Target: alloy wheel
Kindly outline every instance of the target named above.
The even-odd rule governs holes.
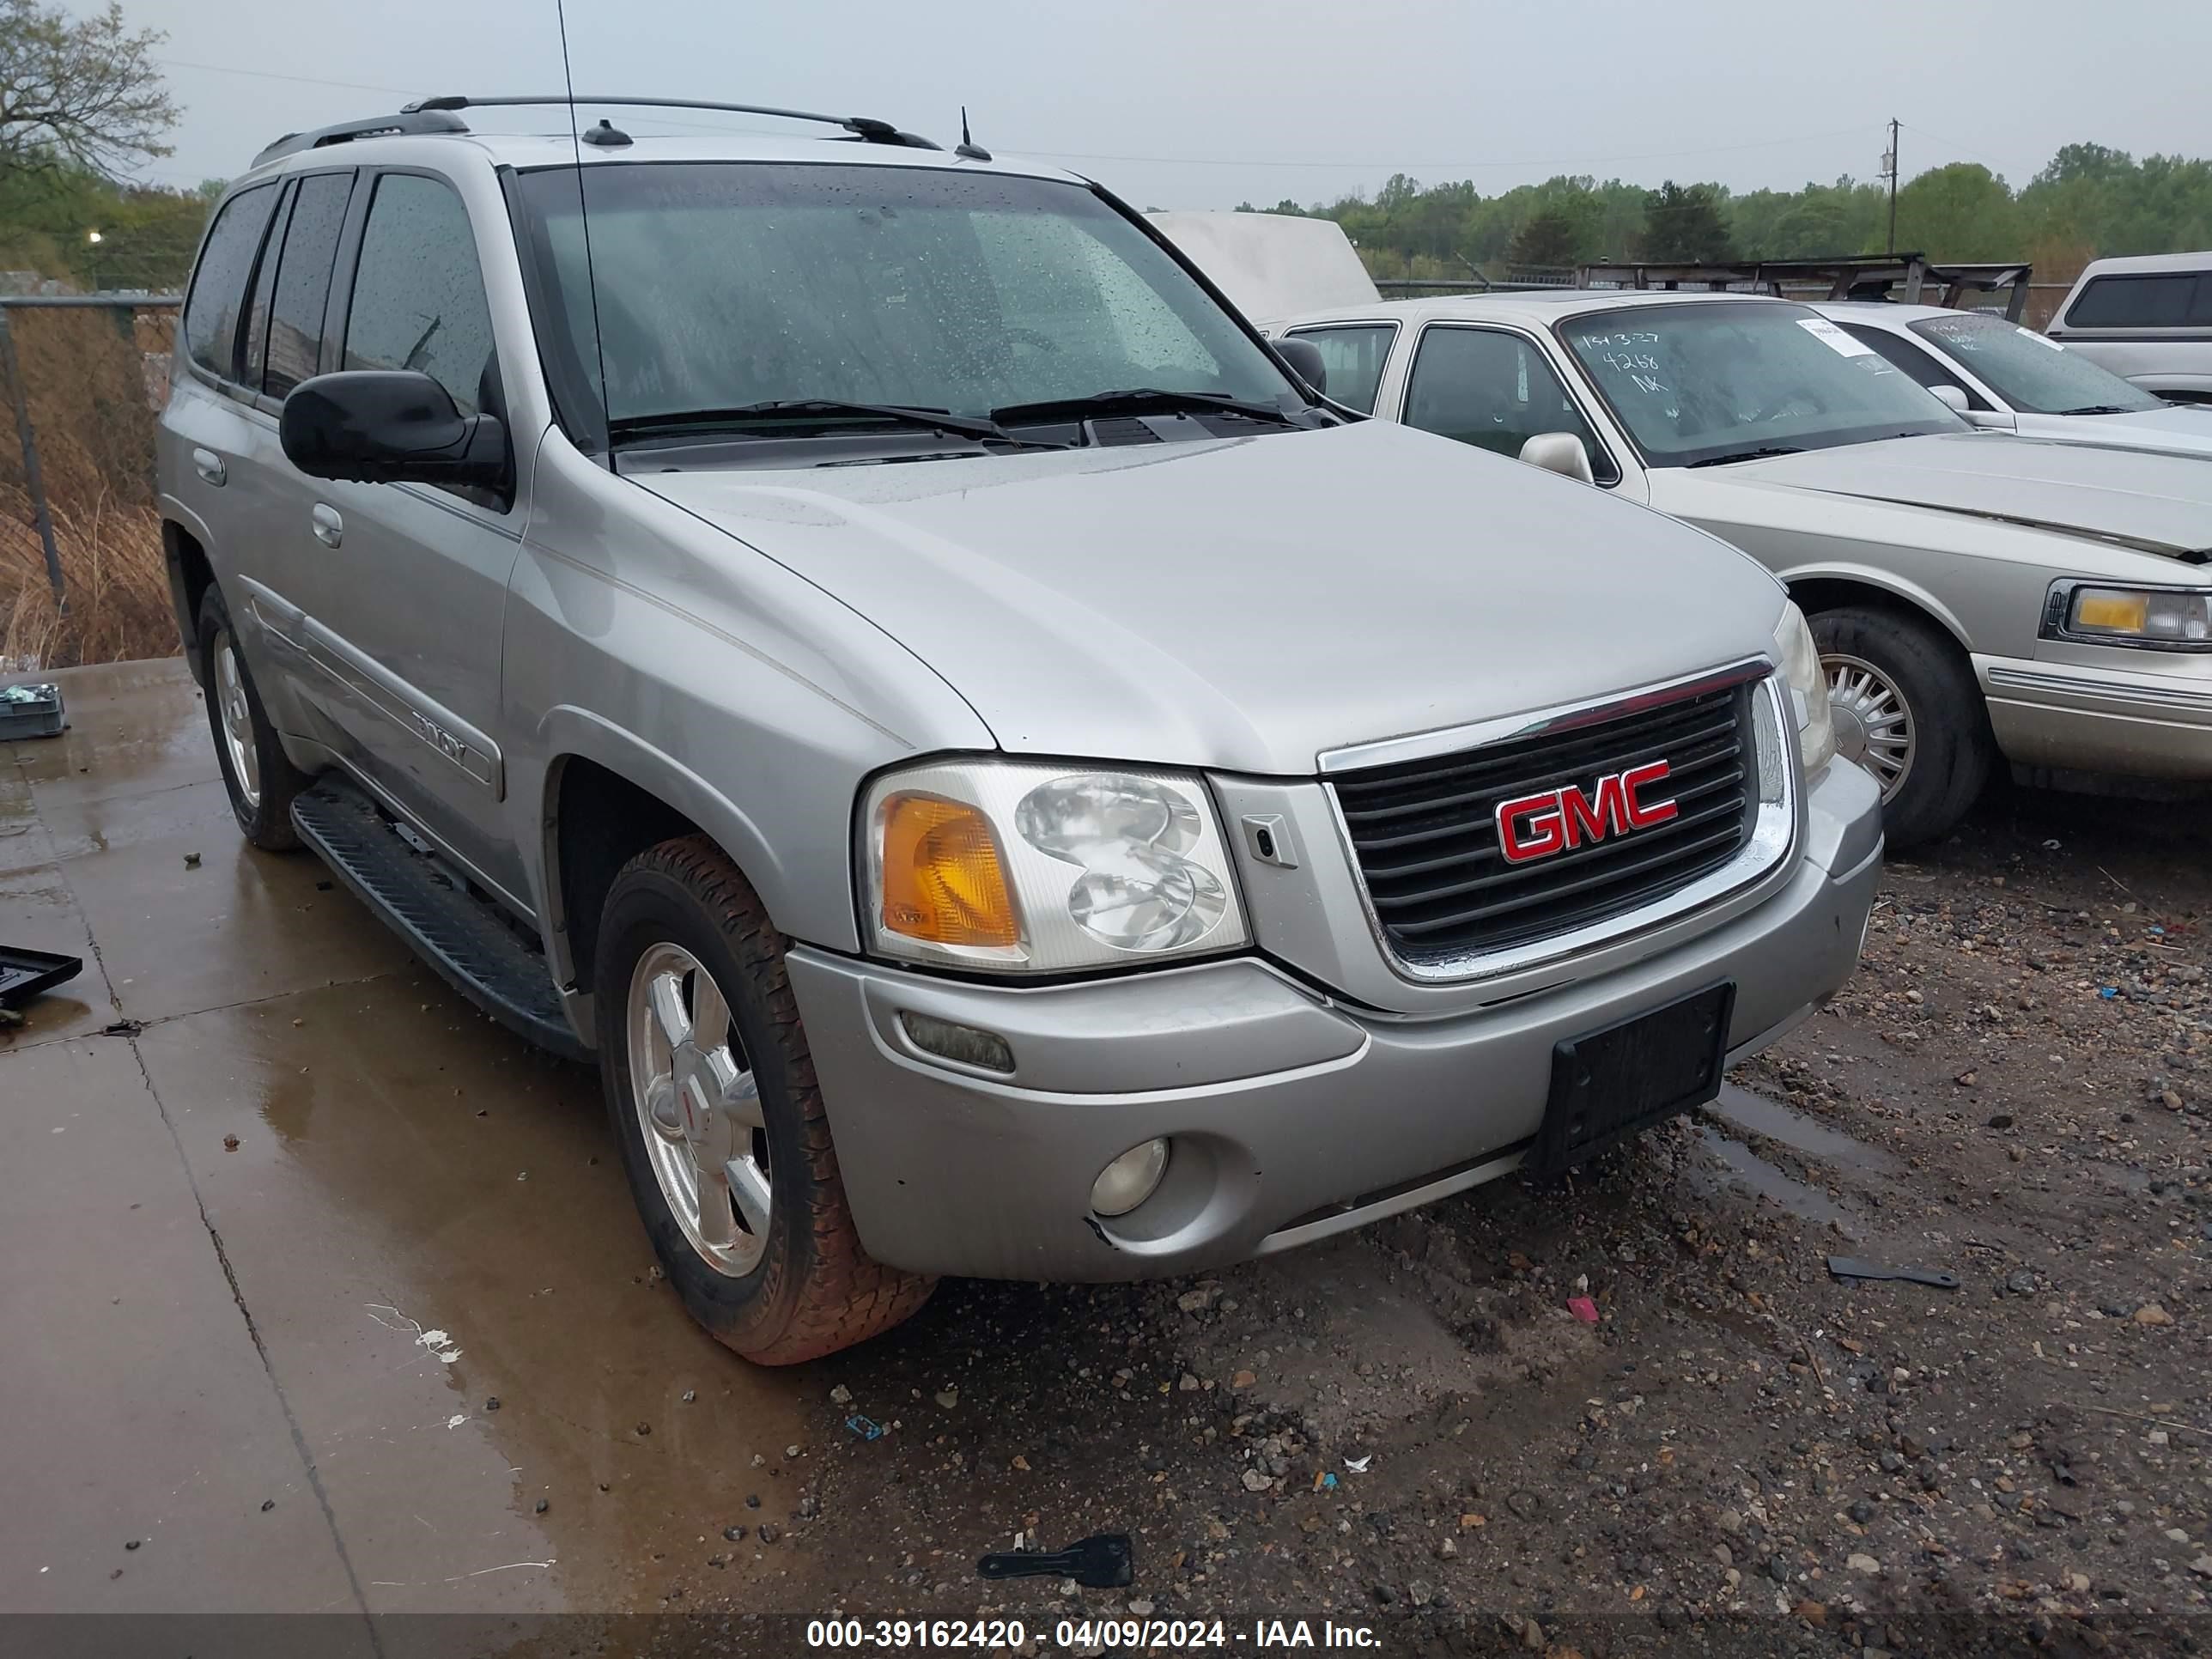
[[[212,648],[214,693],[234,781],[249,812],[259,808],[261,791],[259,761],[243,672],[231,635],[226,631],[217,635]]]
[[[634,971],[629,994],[628,1022],[631,1096],[647,1152],[663,1196],[690,1243],[710,1266],[727,1277],[743,1277],[757,1265],[766,1248],[772,1198],[766,1127],[757,1084],[735,1031],[727,1000],[702,963],[678,945],[663,942],[644,951]]]

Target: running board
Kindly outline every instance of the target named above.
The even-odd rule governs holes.
[[[588,1063],[592,1057],[574,1032],[543,952],[532,948],[491,903],[473,895],[434,857],[413,849],[358,785],[329,772],[294,799],[291,820],[303,840],[346,886],[446,981],[489,1016],[532,1042],[560,1056]]]

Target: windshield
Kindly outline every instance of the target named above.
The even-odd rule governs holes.
[[[1588,313],[1559,325],[1559,332],[1590,380],[1653,466],[1681,466],[1893,437],[1968,430],[1964,422],[1877,354],[1806,307],[1768,300],[1654,306]]]
[[[1146,234],[1083,186],[1050,180],[909,167],[715,162],[596,165],[586,167],[592,283],[587,282],[576,171],[552,168],[524,175],[523,187],[538,223],[572,383],[598,392],[603,361],[607,418],[621,423],[787,401],[891,405],[972,414],[1143,387],[1303,408],[1303,402],[1261,348]]]
[[[1994,389],[2016,411],[2045,414],[2132,412],[2164,408],[2164,402],[2048,337],[1994,316],[1965,313],[1912,322],[1909,327]]]

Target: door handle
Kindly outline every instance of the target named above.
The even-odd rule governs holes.
[[[191,460],[198,475],[211,486],[221,487],[226,483],[227,474],[223,460],[214,453],[204,447],[195,447],[191,453]]]
[[[326,504],[317,503],[312,512],[313,532],[316,538],[326,545],[334,548],[340,545],[343,537],[343,526],[342,516],[335,508]]]

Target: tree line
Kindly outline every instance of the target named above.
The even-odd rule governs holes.
[[[1713,263],[1917,251],[1942,262],[2030,260],[2051,271],[2075,270],[2092,257],[2212,248],[2212,161],[2154,155],[2141,158],[2094,143],[2069,144],[2020,190],[1980,163],[1959,162],[1915,175],[1897,191],[1895,244],[1889,242],[1887,186],[1846,176],[1795,191],[1732,191],[1720,183],[1664,181],[1656,190],[1625,181],[1565,174],[1486,198],[1469,181],[1425,186],[1404,173],[1395,175],[1370,198],[1362,191],[1331,202],[1238,210],[1324,217],[1340,222],[1376,276],[1445,279],[1599,262]]]
[[[22,290],[33,283],[54,283],[65,290],[173,292],[182,287],[212,205],[224,187],[223,180],[210,180],[196,191],[118,184],[89,169],[65,166],[30,171],[0,167],[0,284]]]
[[[2154,154],[2142,158],[2087,142],[2068,145],[2020,190],[1979,163],[1960,162],[1917,174],[1898,191],[1894,244],[1885,186],[1847,176],[1796,191],[1732,191],[1718,183],[1663,181],[1657,188],[1566,173],[1486,198],[1469,181],[1425,186],[1400,173],[1376,191],[1305,206],[1286,200],[1261,210],[1329,218],[1341,223],[1376,276],[1454,278],[1611,260],[1711,263],[1915,250],[1943,262],[2032,260],[2050,275],[2067,274],[2092,257],[2212,247],[2212,161]],[[53,0],[0,0],[0,286],[32,278],[87,289],[172,289],[183,281],[220,180],[185,191],[126,181],[132,168],[170,153],[163,140],[179,116],[159,72],[160,33],[130,28],[118,3],[76,15]]]
[[[16,288],[46,281],[81,289],[171,289],[183,282],[220,180],[186,191],[125,181],[128,170],[171,152],[162,139],[181,113],[167,92],[155,55],[166,39],[157,31],[131,29],[118,3],[79,15],[44,0],[0,0],[0,284]]]

